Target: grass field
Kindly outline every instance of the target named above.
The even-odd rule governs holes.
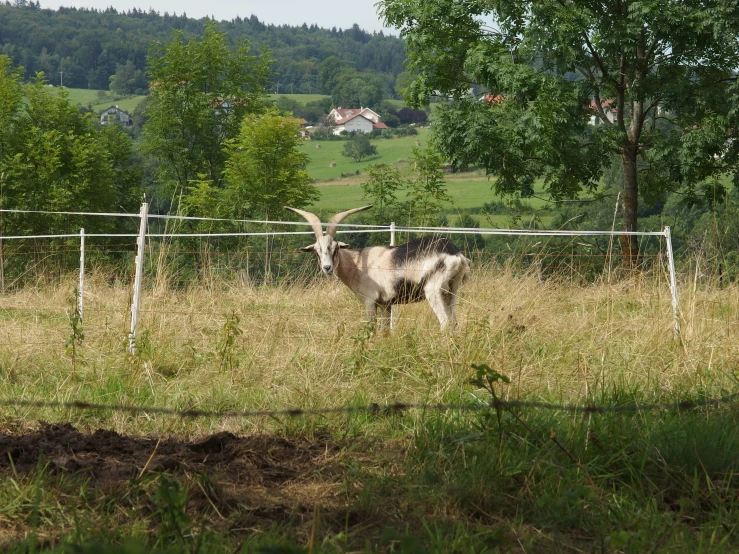
[[[285,97],[291,100],[293,100],[304,106],[309,102],[313,102],[318,100],[322,100],[330,98],[330,95],[318,94],[279,94],[275,93],[273,94],[269,94],[268,98],[275,101],[280,97]]]
[[[90,105],[94,111],[99,112],[112,105],[116,105],[127,112],[131,113],[146,96],[133,96],[114,100],[112,96],[107,100],[101,101],[97,90],[66,88],[69,95],[69,100],[72,104],[76,104],[84,106]]]
[[[404,137],[389,139],[378,139],[371,142],[377,147],[378,154],[358,162],[341,154],[345,141],[341,140],[333,141],[320,141],[316,140],[306,141],[301,148],[309,155],[310,161],[307,168],[310,176],[318,181],[340,179],[342,174],[353,174],[364,171],[369,164],[382,163],[390,165],[409,160],[417,141],[423,148],[428,138],[429,129],[420,129],[417,136]],[[335,167],[329,167],[335,162]]]
[[[398,167],[402,173],[408,173],[410,169],[409,161],[417,141],[421,147],[425,146],[429,136],[430,129],[419,129],[418,136],[374,140],[373,144],[378,148],[378,155],[357,162],[340,154],[345,141],[306,141],[302,147],[311,159],[308,168],[309,174],[315,179],[321,198],[312,206],[319,210],[340,211],[349,206],[356,206],[367,201],[360,186],[367,180],[366,169],[370,164],[381,163]],[[451,174],[446,175],[447,191],[453,201],[443,209],[452,222],[459,213],[472,209],[480,209],[486,203],[502,199],[492,191],[493,182],[483,171]],[[477,213],[471,216],[485,226],[492,224],[505,227],[510,221],[511,215],[494,215],[485,219]],[[532,209],[539,209],[547,205],[542,181],[535,186],[538,197],[525,200],[525,204]],[[404,196],[406,191],[400,190],[397,195],[401,200]],[[336,162],[336,167],[330,167],[331,162]]]
[[[493,180],[485,176],[483,172],[466,173],[450,174],[446,176],[446,189],[453,201],[448,207],[448,211],[467,210],[473,208],[481,208],[483,204],[500,198],[492,190]],[[363,201],[363,192],[361,186],[366,179],[366,175],[357,175],[333,181],[320,181],[316,184],[321,194],[321,199],[314,205],[321,209],[334,210],[350,204]],[[526,199],[527,204],[535,209],[543,207],[547,204],[541,197]],[[401,199],[406,191],[400,190],[398,194]],[[542,193],[541,185],[536,189]]]
[[[739,524],[735,409],[732,404],[686,410],[575,414],[526,409],[472,412],[399,411],[291,417],[183,418],[152,412],[118,413],[97,409],[3,407],[0,443],[0,547],[7,552],[33,552],[92,541],[113,544],[135,539],[125,552],[393,552],[733,552],[739,545],[733,531]],[[40,284],[0,297],[0,398],[6,400],[79,401],[208,410],[270,410],[288,407],[310,409],[392,403],[487,403],[490,383],[500,398],[603,405],[662,403],[719,396],[734,391],[739,332],[739,288],[703,284],[689,269],[681,278],[682,341],[673,341],[669,290],[661,274],[578,285],[568,275],[541,281],[537,275],[477,265],[461,296],[458,333],[440,334],[427,304],[402,307],[392,336],[371,336],[352,293],[330,279],[306,286],[272,287],[223,282],[179,291],[145,290],[138,355],[125,354],[129,290],[100,271],[88,278],[83,338],[71,363],[69,308],[75,275],[53,286]],[[472,364],[487,364],[474,385]],[[316,261],[305,257],[309,273]]]

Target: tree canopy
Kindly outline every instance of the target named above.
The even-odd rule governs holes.
[[[181,32],[174,31],[172,41],[158,46],[149,58],[148,74],[152,84],[152,92],[146,110],[147,121],[144,131],[143,150],[159,161],[157,173],[166,191],[185,191],[192,180],[208,180],[220,189],[227,155],[223,149],[226,141],[236,136],[245,115],[257,113],[264,109],[264,98],[269,61],[265,55],[253,56],[248,42],[239,43],[234,50],[229,47],[225,34],[219,30],[215,23],[208,23],[201,39],[187,42]]]
[[[85,212],[135,210],[142,172],[131,165],[132,147],[130,139],[118,126],[99,126],[94,119],[82,113],[68,102],[65,92],[45,86],[43,73],[29,84],[22,83],[23,68],[12,68],[9,57],[0,55],[0,136],[0,201],[2,208]],[[86,218],[79,216],[60,218],[29,214],[24,214],[5,221],[3,233],[50,233],[68,231],[70,225],[84,227],[91,231],[103,231],[119,223],[102,218]]]
[[[163,42],[170,38],[172,30],[182,31],[186,37],[201,36],[209,19],[188,18],[184,13],[161,13],[151,9],[145,11],[134,8],[125,12],[111,7],[101,11],[85,8],[61,7],[57,10],[37,9],[38,4],[14,7],[0,3],[0,53],[8,55],[16,65],[24,65],[26,79],[31,79],[39,71],[44,71],[51,82],[58,85],[63,71],[64,86],[76,88],[108,89],[111,76],[118,74],[118,67],[130,61],[136,70],[145,71],[149,45],[154,41]],[[319,28],[315,25],[295,26],[266,24],[253,16],[216,23],[232,44],[247,39],[258,50],[269,50],[272,54],[270,90],[282,92],[317,93],[321,87],[317,83],[322,60],[334,56],[356,72],[370,71],[382,74],[392,84],[401,71],[405,53],[403,41],[396,37],[362,31],[357,26],[347,30]]]
[[[573,198],[583,191],[597,190],[603,170],[617,155],[622,161],[624,178],[621,193],[625,231],[636,231],[639,198],[652,203],[671,191],[680,191],[689,200],[697,200],[709,176],[736,171],[738,142],[736,61],[739,57],[739,4],[728,0],[693,2],[610,0],[602,4],[581,0],[520,1],[382,0],[379,8],[387,23],[398,27],[407,41],[409,73],[415,77],[405,90],[414,106],[426,103],[436,95],[445,99],[437,113],[434,142],[455,167],[478,165],[497,176],[494,187],[501,192],[532,196],[534,180],[543,177],[546,189],[555,198]],[[633,255],[637,249],[634,237],[623,243]]]
[[[232,218],[259,217],[278,219],[283,215],[283,206],[303,207],[318,199],[319,194],[305,168],[309,157],[297,147],[305,140],[299,135],[299,120],[285,117],[273,110],[264,114],[247,116],[243,121],[238,136],[227,143],[228,159],[225,174],[227,181],[225,196]]]
[[[342,155],[353,159],[357,162],[359,162],[363,159],[377,154],[377,147],[371,143],[368,135],[361,132],[357,132],[347,141],[345,143],[342,150]]]

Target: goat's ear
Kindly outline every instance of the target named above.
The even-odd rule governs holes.
[[[349,248],[349,245],[345,243],[337,241],[337,243],[340,249],[345,249]]]
[[[311,245],[300,248],[299,250],[303,252],[315,252],[315,244],[311,244]]]

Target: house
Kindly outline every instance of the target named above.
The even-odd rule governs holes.
[[[605,114],[607,120],[611,123],[615,123],[617,118],[617,110],[614,106],[614,99],[601,100],[601,106]],[[590,110],[595,113],[590,116],[589,125],[597,125],[603,123],[603,122],[597,112],[597,107],[594,101],[591,100],[590,105]]]
[[[301,118],[296,118],[296,122],[298,123],[299,129],[299,134],[301,137],[308,138],[310,137],[309,126],[308,128],[308,123],[305,119]]]
[[[479,98],[480,101],[484,101],[492,105],[498,105],[502,104],[505,100],[506,96],[501,94],[497,94],[483,93]]]
[[[354,132],[371,133],[373,129],[387,129],[386,125],[380,121],[380,116],[371,109],[362,107],[358,108],[343,109],[339,107],[331,110],[328,117],[331,123],[333,134],[337,135],[344,131],[351,133]]]
[[[101,125],[113,124],[117,123],[125,127],[133,126],[133,119],[126,111],[122,110],[117,106],[111,106],[100,113],[100,121]]]

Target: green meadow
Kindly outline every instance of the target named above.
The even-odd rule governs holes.
[[[378,154],[358,162],[341,154],[345,141],[307,141],[301,146],[309,156],[308,172],[316,181],[321,197],[313,206],[317,210],[337,211],[368,202],[361,187],[367,178],[367,167],[373,164],[396,165],[404,174],[409,172],[413,149],[417,143],[422,147],[427,145],[430,134],[430,129],[420,129],[417,136],[373,140],[373,144],[377,147]],[[503,200],[493,191],[494,178],[486,175],[482,170],[463,173],[447,174],[446,179],[447,190],[452,200],[443,210],[452,224],[462,212],[478,211],[487,203]],[[508,226],[512,216],[498,214],[486,217],[473,212],[472,217],[483,226]],[[525,208],[540,209],[547,205],[542,181],[536,184],[537,197],[522,201]],[[408,191],[401,189],[398,195],[401,200]],[[329,167],[333,161],[337,165]]]
[[[324,100],[330,98],[330,95],[320,94],[287,94],[281,93],[279,94],[271,94],[267,95],[270,100],[275,101],[281,97],[285,97],[291,100],[293,100],[304,106],[308,103],[320,100]]]
[[[420,129],[417,136],[373,140],[372,142],[377,148],[377,155],[369,157],[357,162],[341,153],[345,143],[343,140],[325,141],[311,140],[304,143],[301,148],[309,155],[311,161],[307,168],[311,177],[318,181],[333,180],[346,176],[363,172],[368,165],[380,163],[390,165],[401,162],[405,162],[411,158],[413,149],[417,143],[422,147],[426,146],[429,133],[429,129]],[[330,167],[332,163],[336,163],[334,167]]]
[[[121,109],[131,113],[146,97],[142,95],[136,96],[128,96],[123,98],[119,98],[109,95],[101,97],[98,90],[84,89],[78,89],[66,88],[69,96],[69,101],[73,104],[84,106],[90,106],[92,110],[99,112],[112,105],[119,106]]]

